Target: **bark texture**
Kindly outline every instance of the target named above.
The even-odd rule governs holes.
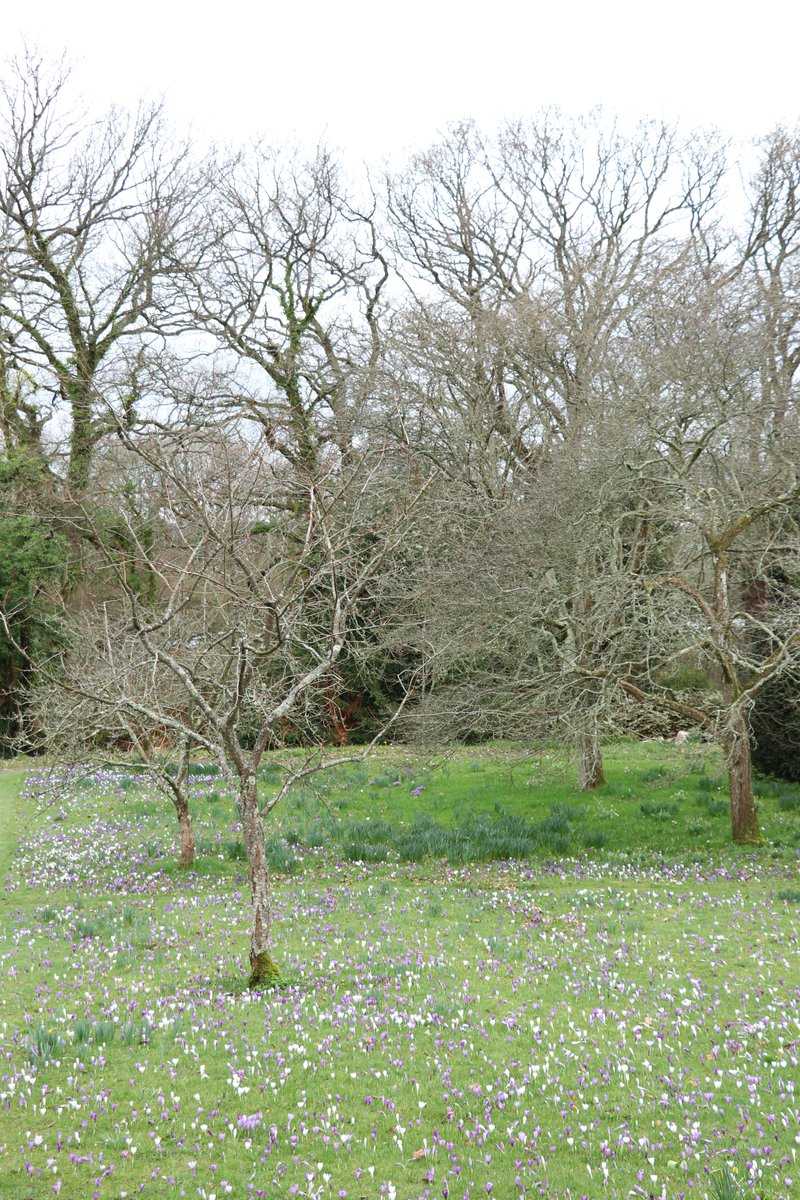
[[[748,723],[744,714],[736,714],[732,721],[730,732],[725,741],[725,746],[729,775],[732,835],[734,842],[750,844],[760,841],[759,821],[752,786],[752,765]]]
[[[179,827],[180,855],[179,860],[181,867],[192,867],[195,859],[195,840],[188,805],[185,801],[176,805]]]
[[[604,774],[602,754],[597,736],[590,734],[580,736],[579,745],[580,758],[579,777],[580,789],[585,791],[592,790],[605,784],[606,780]]]
[[[250,943],[250,972],[249,985],[252,989],[273,986],[279,977],[279,971],[271,955],[271,907],[270,882],[265,848],[263,823],[259,809],[256,784],[254,778],[243,785],[241,793],[241,802],[244,842],[248,860],[251,892],[252,921]]]

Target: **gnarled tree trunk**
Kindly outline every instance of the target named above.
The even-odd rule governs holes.
[[[174,802],[178,818],[180,851],[179,862],[181,867],[190,867],[194,864],[195,852],[195,841],[187,799]]]
[[[249,987],[254,988],[271,986],[278,980],[279,972],[270,952],[271,917],[270,886],[265,847],[263,822],[259,811],[256,780],[253,776],[242,782],[240,791],[244,841],[249,867],[251,892],[252,922],[250,945],[250,972]]]
[[[602,755],[598,738],[595,734],[582,734],[579,739],[579,753],[580,757],[579,770],[579,783],[580,789],[585,791],[594,789],[605,784]]]
[[[729,778],[732,839],[738,843],[757,843],[760,837],[758,818],[752,787],[752,772],[749,730],[746,715],[741,712],[733,712],[724,741]]]

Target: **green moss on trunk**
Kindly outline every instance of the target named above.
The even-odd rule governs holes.
[[[278,983],[280,976],[280,971],[268,951],[264,951],[257,954],[251,953],[250,958],[251,972],[248,986],[252,989],[260,989],[273,987]]]

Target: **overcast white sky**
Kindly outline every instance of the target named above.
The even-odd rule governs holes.
[[[485,125],[554,104],[574,113],[599,104],[625,117],[655,116],[681,119],[685,125],[714,125],[741,141],[782,122],[795,123],[800,115],[800,5],[783,0],[661,0],[516,0],[294,0],[134,0],[129,5],[97,0],[34,0],[29,8],[0,4],[4,48],[11,55],[26,41],[51,55],[66,51],[76,64],[82,89],[90,103],[133,103],[142,96],[164,95],[176,124],[191,123],[197,135],[231,143],[263,135],[267,141],[312,144],[322,139],[342,149],[349,161],[394,159],[431,141],[447,122],[472,115]]]

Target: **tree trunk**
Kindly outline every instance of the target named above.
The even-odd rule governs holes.
[[[187,868],[193,866],[195,857],[195,842],[188,803],[185,799],[175,804],[178,818],[179,830],[180,852],[179,862],[181,867]]]
[[[585,791],[592,790],[605,784],[606,780],[604,775],[602,754],[597,736],[593,734],[582,734],[579,739],[580,764],[579,769],[579,785],[581,790]]]
[[[743,713],[732,714],[730,730],[724,742],[729,774],[729,781],[732,837],[734,842],[748,844],[757,843],[760,839],[758,817],[752,787],[752,775],[751,754],[748,723]]]
[[[71,403],[71,411],[72,427],[70,431],[67,481],[73,497],[79,496],[85,491],[88,484],[94,448],[94,432],[91,401],[87,398],[90,388],[82,388],[72,382],[68,385],[67,396]]]
[[[250,944],[250,972],[249,987],[254,988],[273,986],[279,977],[279,972],[270,952],[271,926],[270,885],[265,849],[263,822],[259,811],[256,782],[254,778],[244,782],[240,788],[244,843],[248,859],[251,891],[252,921]]]

